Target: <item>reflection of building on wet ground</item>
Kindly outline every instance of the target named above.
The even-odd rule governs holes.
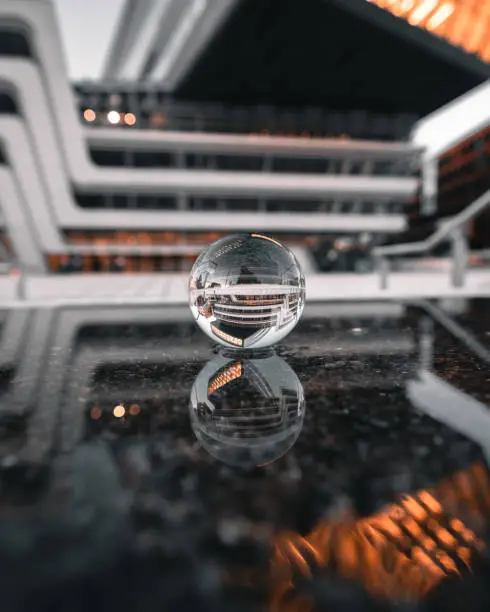
[[[304,591],[305,583],[316,574],[334,572],[347,579],[361,583],[366,590],[376,596],[393,600],[420,600],[444,581],[468,576],[486,546],[484,539],[489,533],[490,493],[490,477],[487,468],[478,461],[464,470],[455,472],[432,487],[402,496],[399,502],[387,506],[368,517],[357,518],[347,510],[338,517],[322,520],[305,536],[292,532],[279,533],[273,540],[274,553],[271,563],[271,583],[270,612],[279,612],[286,605],[291,612],[314,608],[308,607],[308,597]]]
[[[36,397],[36,406],[29,419],[24,454],[32,458],[43,456],[52,447],[54,431],[60,430],[60,446],[70,449],[84,434],[84,410],[90,396],[95,373],[108,364],[117,369],[144,361],[165,366],[170,363],[184,364],[190,359],[201,361],[209,356],[210,342],[189,318],[188,313],[179,307],[118,307],[25,310],[19,309],[4,312],[0,350],[4,410],[23,415]],[[415,353],[415,338],[400,327],[405,311],[400,304],[376,304],[347,304],[340,308],[327,305],[320,307],[310,306],[306,308],[297,334],[289,337],[288,344],[291,348],[300,347],[305,358],[331,353],[344,356],[348,354],[377,355]],[[130,380],[118,380],[119,389],[109,388],[104,392],[113,408],[128,395],[127,402],[141,404],[141,398],[157,394],[161,380],[138,390],[140,398],[132,396]],[[170,398],[183,391],[178,369],[165,384]],[[348,332],[352,328],[371,326],[368,332],[360,335]],[[320,320],[325,333],[319,336],[315,322]],[[342,350],[338,350],[338,331],[342,333]],[[349,383],[356,384],[360,380],[357,374]]]
[[[83,435],[85,406],[90,397],[95,373],[108,365],[117,369],[144,361],[154,364],[184,363],[190,359],[204,360],[209,353],[209,341],[180,308],[129,307],[88,309],[36,310],[13,310],[6,313],[2,328],[1,345],[2,385],[5,411],[24,415],[32,397],[37,397],[36,407],[30,418],[25,453],[30,456],[42,456],[51,447],[53,434],[61,419],[60,438],[63,448],[70,448]],[[308,306],[296,332],[289,337],[286,346],[293,351],[301,348],[302,359],[317,359],[322,355],[326,365],[318,369],[316,361],[312,361],[304,385],[308,393],[322,388],[326,372],[332,385],[369,388],[388,384],[391,375],[397,378],[403,369],[405,378],[413,375],[419,349],[421,362],[429,367],[434,349],[429,341],[434,332],[430,330],[421,335],[405,326],[406,309],[400,304],[358,304]],[[159,382],[138,391],[140,398],[132,396],[130,382],[118,379],[119,388],[107,388],[104,392],[113,408],[128,395],[127,402],[141,404],[141,399],[157,392]],[[366,368],[344,368],[345,359],[358,355],[364,360],[376,359],[378,364],[366,372]],[[165,389],[171,398],[183,387],[178,374],[173,374]],[[421,387],[414,387],[414,393],[424,401],[424,397],[432,398],[433,383],[428,379]],[[460,337],[473,350],[479,346],[477,338]],[[462,329],[455,321],[450,333],[459,333]],[[478,429],[483,432],[485,420],[482,416]],[[465,435],[474,435],[470,430]]]
[[[417,467],[426,460],[417,451],[435,444],[441,461],[427,482],[394,492],[383,507],[333,510],[329,517],[316,520],[305,531],[274,534],[273,540],[271,609],[280,610],[285,597],[295,611],[296,591],[311,577],[334,571],[350,580],[357,580],[375,595],[391,598],[429,595],[447,581],[465,576],[478,562],[487,528],[490,491],[485,461],[490,425],[486,406],[455,386],[460,379],[443,382],[444,368],[438,367],[438,339],[449,333],[467,350],[477,349],[482,360],[486,357],[476,336],[465,335],[455,310],[454,317],[434,306],[427,307],[433,325],[420,325],[424,310],[408,310],[399,304],[349,304],[335,308],[325,305],[317,312],[306,309],[305,318],[287,346],[287,360],[300,374],[306,398],[322,399],[321,409],[310,413],[309,431],[315,430],[316,419],[329,417],[329,435],[340,437],[339,447],[345,450],[351,432],[361,427],[362,436],[377,435],[378,447],[384,449],[383,462],[411,461]],[[189,437],[188,414],[180,409],[188,400],[191,384],[211,352],[204,336],[190,324],[181,309],[119,307],[102,309],[14,310],[4,314],[0,339],[2,370],[10,373],[0,380],[3,397],[3,415],[10,413],[13,433],[8,443],[2,440],[2,450],[34,463],[42,463],[54,449],[70,453],[82,439],[100,437],[109,431],[114,436],[177,430]],[[233,358],[228,365],[205,378],[205,396],[224,394],[242,379],[245,371]],[[352,403],[352,391],[360,387],[369,399],[360,415]],[[330,441],[311,437],[306,441],[323,454]],[[410,431],[396,419],[403,413],[414,416]],[[236,423],[221,420],[218,428],[224,437]],[[452,432],[460,432],[465,446],[460,447]],[[454,469],[450,463],[457,459],[467,464]],[[224,405],[217,417],[230,418]],[[293,452],[302,453],[301,435]],[[278,418],[265,421],[266,428],[275,426]],[[373,417],[373,431],[369,430],[368,409]],[[285,406],[294,406],[294,397],[288,396]],[[260,385],[262,372],[258,369],[256,382]],[[468,359],[462,349],[456,358]],[[263,387],[265,397],[275,393]],[[468,362],[458,369],[463,375]],[[397,393],[397,402],[392,403],[392,393]],[[391,421],[395,438],[389,435]],[[244,394],[244,408],[250,407]]]

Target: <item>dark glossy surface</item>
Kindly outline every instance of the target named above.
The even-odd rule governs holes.
[[[307,305],[302,321],[275,353],[218,353],[194,323],[187,308],[112,307],[3,311],[0,341],[0,599],[3,611],[162,610],[488,610],[490,601],[488,542],[490,483],[487,457],[490,446],[490,319],[488,302],[478,300],[465,303],[408,305],[380,304]]]

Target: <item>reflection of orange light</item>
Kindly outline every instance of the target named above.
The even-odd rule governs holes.
[[[419,498],[431,511],[435,513],[442,512],[442,506],[431,494],[426,491],[419,492]]]
[[[263,235],[255,234],[251,234],[251,237],[259,238],[262,239],[267,240],[283,248],[283,246],[281,243],[274,239]]]
[[[141,410],[139,405],[135,404],[132,404],[129,409],[129,413],[133,416],[135,416],[139,414]]]
[[[211,329],[213,333],[227,342],[236,346],[242,346],[243,344],[243,340],[239,338],[234,337],[222,331],[213,325],[211,325]]]
[[[115,406],[113,410],[113,414],[116,418],[120,418],[124,416],[126,411],[124,406],[122,404],[118,404],[120,405]]]
[[[370,517],[355,520],[349,516],[336,521],[321,521],[305,538],[293,532],[279,533],[274,539],[274,553],[270,564],[274,587],[270,602],[270,610],[279,612],[286,608],[291,612],[311,610],[311,605],[302,598],[296,598],[294,591],[294,576],[297,572],[310,577],[315,567],[335,568],[344,577],[358,580],[373,595],[388,598],[422,598],[448,575],[460,575],[462,566],[470,569],[473,555],[484,547],[484,542],[459,518],[450,515],[460,513],[466,519],[480,525],[486,524],[487,508],[480,509],[481,498],[490,494],[490,484],[488,476],[480,464],[475,464],[464,472],[459,472],[430,491],[424,490],[402,498],[399,504],[390,505]],[[452,496],[447,500],[446,493],[450,489]],[[442,507],[446,502],[449,508]]]
[[[242,376],[242,366],[241,362],[235,362],[224,370],[224,371],[215,376],[209,384],[208,387],[208,395],[210,395],[223,386],[238,378]]]
[[[93,420],[97,420],[101,418],[102,414],[102,413],[101,409],[97,406],[95,406],[91,409],[90,414],[90,415]]]
[[[85,109],[84,114],[83,112],[84,119],[88,122],[93,122],[96,118],[96,113],[91,109]]]

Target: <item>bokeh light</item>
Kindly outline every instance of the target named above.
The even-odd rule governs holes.
[[[116,405],[113,410],[113,415],[117,418],[122,418],[125,414],[126,411],[124,406],[121,404],[117,405]]]
[[[90,122],[91,122],[95,121],[96,117],[96,115],[95,111],[89,108],[87,110],[86,108],[83,114],[85,121]]]
[[[107,113],[107,119],[111,124],[115,125],[119,123],[121,118],[119,112],[114,110],[111,111]]]

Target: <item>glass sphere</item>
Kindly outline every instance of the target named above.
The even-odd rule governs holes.
[[[268,355],[244,357],[240,354],[227,352],[219,354],[207,363],[196,378],[191,391],[190,406],[191,425],[196,436],[206,450],[222,462],[238,467],[249,469],[269,464],[282,456],[293,446],[300,434],[304,422],[305,408],[303,388],[296,374],[284,360],[271,351]]]
[[[200,254],[191,271],[189,286],[190,308],[197,323],[208,336],[224,346],[237,349],[261,348],[273,345],[287,336],[297,323],[304,309],[305,297],[304,275],[294,254],[277,240],[257,234],[235,234],[220,239],[213,243]]]

